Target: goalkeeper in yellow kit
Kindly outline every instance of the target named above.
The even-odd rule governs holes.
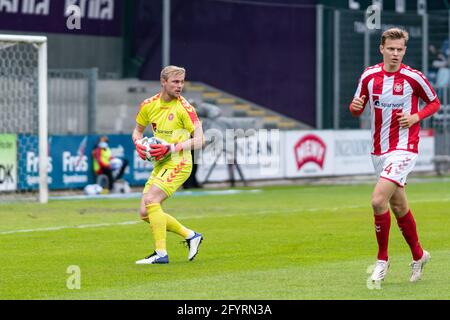
[[[204,143],[204,137],[202,127],[194,108],[181,95],[185,78],[185,69],[174,66],[167,66],[161,72],[161,89],[160,93],[146,100],[141,104],[140,109],[136,117],[136,126],[132,135],[133,142],[140,157],[146,160],[146,149],[141,143],[146,126],[151,125],[154,137],[160,140],[161,144],[150,144],[150,155],[156,159],[153,171],[144,188],[140,208],[141,219],[150,223],[155,243],[155,251],[146,258],[136,261],[136,264],[163,264],[169,262],[166,246],[166,231],[174,232],[185,239],[189,248],[188,260],[193,260],[203,239],[202,235],[185,227],[174,218],[162,210],[161,203],[178,189],[191,174],[192,166],[192,161],[191,151],[202,147]]]

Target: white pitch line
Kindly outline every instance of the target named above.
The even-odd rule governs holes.
[[[67,229],[76,229],[93,228],[106,227],[120,225],[128,225],[140,223],[142,221],[124,221],[126,222],[112,223],[92,224],[88,224],[76,226],[60,226],[54,227],[40,228],[32,229],[16,230],[10,231],[0,232],[0,235],[14,234],[19,233],[42,232],[43,231],[57,231]]]
[[[188,216],[182,216],[176,217],[181,220],[186,219],[198,219],[215,217],[220,218],[225,218],[229,217],[242,216],[263,215],[273,213],[280,213],[284,214],[289,213],[314,212],[323,211],[332,211],[332,212],[349,209],[370,208],[370,205],[353,205],[351,206],[347,206],[327,208],[311,208],[295,210],[291,209],[271,209],[254,211],[247,213],[243,212],[232,214],[211,214]],[[18,230],[6,231],[0,232],[0,235],[5,235],[21,233],[41,232],[50,231],[58,231],[68,229],[78,229],[95,228],[137,224],[143,222],[139,220],[134,220],[132,221],[128,221],[112,223],[91,224],[87,224],[75,226],[62,226],[42,228]],[[449,202],[450,198],[444,198],[442,199],[438,199],[414,200],[408,202],[410,203],[418,203],[441,202]]]

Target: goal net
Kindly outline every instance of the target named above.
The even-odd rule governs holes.
[[[46,37],[34,36],[0,35],[0,199],[34,199],[45,204],[48,200],[48,140],[47,117],[47,41]]]

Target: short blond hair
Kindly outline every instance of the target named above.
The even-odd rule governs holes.
[[[186,70],[184,68],[171,65],[169,65],[162,69],[160,77],[161,80],[168,80],[170,76],[175,75],[184,75],[186,74]]]
[[[408,32],[399,28],[392,28],[383,32],[383,33],[381,37],[381,45],[384,46],[387,39],[393,40],[404,39],[405,41],[405,46],[406,46],[409,39],[409,35]]]

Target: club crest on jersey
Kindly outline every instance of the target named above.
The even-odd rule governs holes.
[[[403,85],[401,83],[397,83],[396,85],[395,83],[394,90],[396,92],[401,92],[403,89]]]
[[[393,90],[393,95],[403,95],[404,87],[403,82],[400,78],[400,80],[396,80],[394,83]]]
[[[168,120],[171,121],[174,119],[174,114],[172,113],[170,113],[168,117]]]
[[[326,145],[323,140],[319,137],[312,134],[308,134],[299,140],[294,147],[294,151],[297,165],[297,170],[299,170],[306,164],[311,162],[317,164],[323,170],[326,152]]]

